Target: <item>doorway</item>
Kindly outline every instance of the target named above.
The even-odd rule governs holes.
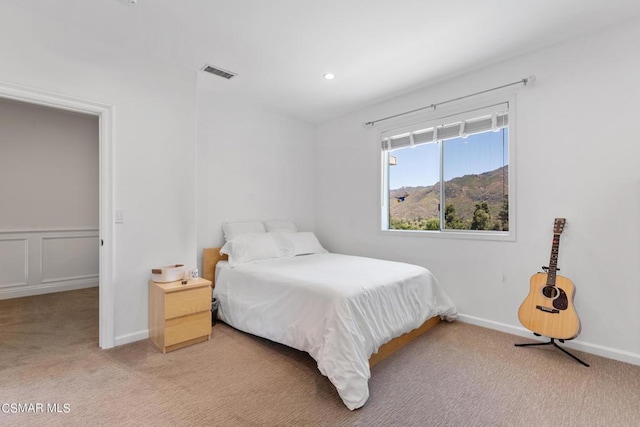
[[[99,246],[99,271],[98,275],[99,285],[99,335],[98,339],[100,348],[106,349],[114,346],[114,313],[113,276],[113,252],[114,248],[112,220],[113,204],[112,135],[112,106],[92,102],[21,86],[0,83],[0,97],[6,99],[95,116],[98,118],[99,192],[99,206],[98,210],[99,218],[98,240]]]

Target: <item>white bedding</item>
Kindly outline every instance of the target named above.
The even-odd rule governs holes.
[[[447,320],[456,319],[456,308],[428,269],[409,264],[336,254],[316,254],[289,258],[260,261],[231,268],[224,262],[219,262],[216,271],[215,295],[220,299],[219,318],[238,329],[309,353],[317,362],[320,372],[332,382],[346,406],[352,410],[363,406],[369,397],[368,381],[370,377],[369,358],[379,347],[392,339],[416,328],[433,316],[438,315]]]

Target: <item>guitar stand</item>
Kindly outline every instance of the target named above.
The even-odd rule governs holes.
[[[536,343],[532,343],[516,344],[514,345],[518,347],[539,346],[548,345],[552,345],[560,350],[572,358],[586,367],[589,367],[589,365],[577,357],[560,346],[556,343],[554,338],[550,338],[550,341],[546,342]],[[559,339],[560,343],[564,343],[564,339]],[[533,335],[540,336],[539,334],[535,334]]]

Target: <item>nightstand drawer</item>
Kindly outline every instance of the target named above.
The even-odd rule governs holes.
[[[211,316],[210,311],[203,312],[178,318],[170,319],[166,320],[165,327],[165,338],[164,346],[167,347],[179,343],[203,336],[207,336],[211,334]]]
[[[205,311],[210,312],[211,306],[211,290],[210,286],[206,286],[199,288],[169,293],[165,297],[165,319],[169,319]]]

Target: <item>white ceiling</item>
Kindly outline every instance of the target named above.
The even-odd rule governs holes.
[[[136,5],[129,5],[127,0],[2,0],[61,21],[105,43],[133,52],[142,52],[198,71],[205,62],[239,74],[229,81],[205,73],[199,76],[201,89],[226,92],[271,106],[307,121],[318,122],[358,109],[394,95],[589,32],[596,31],[640,15],[640,0],[273,0],[138,0]],[[323,74],[330,71],[337,76],[333,81],[323,80]]]

